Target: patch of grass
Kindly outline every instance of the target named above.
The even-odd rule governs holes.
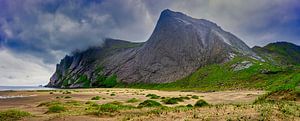
[[[181,98],[177,98],[173,97],[171,98],[167,98],[162,100],[162,102],[164,102],[166,104],[178,104],[178,102],[182,102],[185,101]]]
[[[114,113],[121,111],[119,110],[123,110],[132,109],[136,107],[128,105],[123,105],[121,102],[115,101],[113,102],[112,102],[100,105],[94,105],[95,108],[96,106],[96,110],[93,110],[91,113],[91,114],[99,116],[104,115],[114,115]]]
[[[150,97],[150,99],[159,99],[161,97],[155,94],[147,94],[146,97]]]
[[[192,104],[188,104],[188,105],[185,106],[191,108],[194,106]]]
[[[117,95],[113,93],[111,94],[109,95],[111,96],[115,96]]]
[[[49,107],[47,112],[45,113],[58,113],[66,111],[66,108],[64,106],[60,105],[54,105]]]
[[[139,102],[139,99],[133,98],[130,99],[125,102],[129,103],[132,103]]]
[[[183,96],[179,98],[186,100],[190,100],[191,99],[187,96]]]
[[[65,102],[65,104],[75,106],[80,106],[82,104],[80,102],[73,100]]]
[[[67,90],[67,91],[62,92],[62,94],[72,94],[72,92]]]
[[[21,118],[30,116],[32,115],[28,112],[23,111],[15,109],[9,109],[11,110],[0,111],[0,121],[11,121],[20,120]]]
[[[67,96],[63,97],[66,99],[73,98],[71,96]]]
[[[195,95],[194,95],[190,98],[195,99],[199,99],[199,96]]]
[[[197,101],[194,106],[197,107],[202,107],[210,105],[205,101],[201,99]]]
[[[162,106],[159,102],[152,100],[145,100],[145,101],[139,104],[138,107],[155,107]]]
[[[40,103],[37,107],[46,106],[47,107],[55,105],[60,105],[63,103],[59,101],[50,101],[48,102],[44,102]]]
[[[96,97],[92,97],[91,100],[100,100],[101,97],[99,96],[94,96]]]

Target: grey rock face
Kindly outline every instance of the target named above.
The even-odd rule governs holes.
[[[247,55],[255,58],[257,57],[245,43],[232,34],[223,30],[218,26],[216,24],[204,19],[196,19],[181,13],[171,11],[167,9],[162,12],[154,31],[148,41],[139,47],[129,48],[118,51],[108,56],[100,56],[94,64],[86,63],[80,67],[77,63],[82,63],[75,60],[74,56],[72,59],[72,64],[65,64],[63,59],[60,65],[58,65],[57,69],[58,75],[56,72],[51,79],[49,85],[55,85],[59,82],[55,81],[59,76],[64,74],[65,67],[75,71],[77,67],[85,68],[83,69],[78,69],[85,73],[90,71],[87,70],[93,70],[94,65],[102,65],[104,68],[104,72],[106,75],[113,74],[117,74],[118,80],[127,83],[135,83],[139,82],[146,83],[163,83],[175,81],[188,75],[205,65],[217,63],[222,63],[231,59],[233,55]],[[93,80],[92,74],[86,73],[91,75],[89,78]],[[101,52],[102,55],[105,52]]]
[[[232,65],[233,71],[238,71],[246,69],[251,67],[252,65],[253,67],[253,63],[249,61],[243,61],[243,62]]]

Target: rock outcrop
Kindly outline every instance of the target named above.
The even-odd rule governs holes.
[[[126,83],[163,83],[175,81],[188,75],[205,65],[225,62],[237,55],[241,55],[248,56],[253,58],[260,59],[244,42],[232,34],[223,30],[223,29],[214,23],[204,19],[196,19],[179,12],[174,12],[168,9],[163,11],[153,32],[148,41],[141,44],[122,41],[124,43],[131,43],[125,48],[122,46],[112,51],[106,51],[112,49],[106,45],[79,53],[71,57],[66,56],[57,67],[56,71],[52,77],[48,86],[63,87],[62,84],[66,77],[72,77],[75,81],[81,77],[77,75],[86,75],[87,79],[91,80],[91,84],[96,81],[95,74],[97,68],[101,66],[101,74],[108,76],[113,74],[117,75],[118,81]],[[82,84],[71,81],[68,87],[82,87]],[[106,41],[108,44],[110,41]]]

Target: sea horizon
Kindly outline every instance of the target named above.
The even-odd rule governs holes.
[[[21,86],[17,85],[19,86],[0,86],[0,91],[14,91],[29,90],[53,90],[57,88],[52,88],[41,86]]]

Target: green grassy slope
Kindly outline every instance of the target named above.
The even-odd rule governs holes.
[[[269,90],[288,89],[293,88],[294,90],[300,81],[300,69],[296,66],[293,67],[289,66],[277,66],[270,64],[267,62],[261,62],[250,58],[242,57],[238,57],[228,62],[223,64],[219,64],[209,65],[199,69],[187,77],[170,83],[158,84],[120,84],[116,86],[119,87],[144,88],[149,89],[172,90],[185,90],[214,91],[224,90],[241,89],[256,89]],[[245,61],[250,61],[253,65],[249,68],[238,71],[234,71],[234,65],[238,63],[244,62]]]
[[[253,48],[254,51],[262,56],[266,57],[266,60],[270,60],[270,61],[276,64],[283,65],[300,65],[300,46],[295,45],[295,44],[284,42],[279,42],[275,43],[272,43],[267,45],[263,47],[259,47],[257,46]],[[271,60],[270,59],[271,57]]]

